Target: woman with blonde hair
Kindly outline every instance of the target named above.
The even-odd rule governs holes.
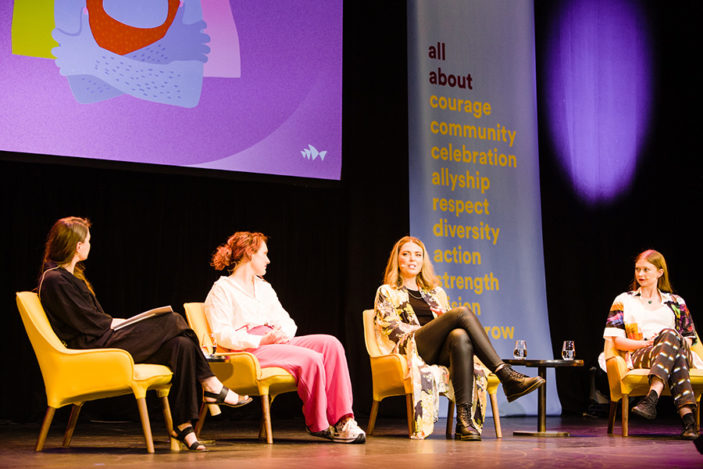
[[[149,363],[167,365],[173,373],[169,398],[177,433],[173,435],[190,450],[205,451],[206,447],[197,440],[191,422],[198,419],[200,387],[205,391],[206,402],[237,407],[251,402],[251,398],[239,396],[227,388],[214,376],[200,349],[197,338],[181,316],[175,313],[168,313],[116,329],[125,319],[115,318],[105,313],[96,297],[92,286],[85,277],[83,263],[88,257],[91,247],[90,223],[86,218],[68,217],[59,220],[52,226],[47,239],[38,290],[41,302],[54,331],[69,348],[83,349],[92,348],[119,348],[128,351],[136,363]]]
[[[607,319],[603,337],[612,339],[616,349],[627,352],[627,361],[630,368],[649,369],[650,388],[648,394],[632,409],[633,413],[648,419],[656,418],[656,405],[666,382],[669,386],[676,406],[683,422],[682,439],[694,439],[698,437],[695,414],[697,407],[689,376],[689,367],[703,368],[703,360],[690,348],[698,339],[692,319],[685,302],[680,296],[673,294],[669,279],[668,269],[663,254],[650,248],[637,255],[631,290],[617,296],[612,305]]]
[[[400,353],[406,356],[414,384],[415,427],[413,438],[424,438],[432,432],[437,413],[438,393],[449,389],[437,364],[448,366],[457,409],[456,440],[480,440],[485,404],[485,368],[498,375],[509,403],[544,384],[544,379],[537,377],[530,378],[515,371],[499,358],[476,315],[465,306],[450,309],[448,298],[435,274],[424,244],[417,237],[405,236],[396,243],[391,251],[385,272],[384,284],[378,288],[375,301],[375,321],[377,336],[382,349],[387,353]],[[474,357],[480,359],[477,367],[474,363]]]
[[[211,264],[217,270],[227,270],[231,274],[219,278],[212,287],[205,302],[205,309],[213,335],[219,348],[248,351],[255,355],[262,366],[277,366],[285,369],[296,377],[298,394],[303,403],[303,412],[308,430],[314,435],[340,443],[365,443],[365,435],[354,419],[352,404],[353,398],[350,378],[343,346],[334,336],[323,334],[296,336],[297,326],[280,302],[272,286],[263,279],[269,262],[266,236],[260,233],[236,232],[214,252]]]

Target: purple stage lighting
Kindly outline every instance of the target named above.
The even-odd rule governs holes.
[[[549,127],[557,153],[576,191],[583,200],[593,204],[613,199],[627,189],[632,181],[638,154],[648,128],[652,85],[647,24],[636,3],[625,0],[573,0],[565,4],[553,25],[547,51],[547,65],[544,78],[547,86],[546,102]]]

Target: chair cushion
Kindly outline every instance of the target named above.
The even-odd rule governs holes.
[[[134,379],[138,381],[142,381],[160,377],[166,379],[166,383],[170,381],[172,374],[171,370],[167,367],[163,365],[151,364],[135,364],[134,369]]]
[[[278,367],[265,367],[261,369],[261,380],[270,379],[288,379],[293,377],[288,371],[282,368]]]

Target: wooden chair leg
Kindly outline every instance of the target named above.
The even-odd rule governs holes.
[[[502,429],[501,425],[498,405],[497,398],[496,394],[490,394],[489,396],[490,398],[493,418],[494,420],[494,425],[497,438],[502,438]]]
[[[269,444],[273,443],[272,433],[272,429],[270,413],[270,402],[268,393],[265,395],[261,394],[262,415],[263,425],[266,438],[266,442]]]
[[[180,445],[178,441],[172,436],[174,433],[174,429],[171,411],[170,410],[170,406],[167,394],[160,397],[162,407],[162,411],[167,432],[171,451],[180,451]],[[199,419],[198,423],[201,421]]]
[[[411,392],[406,395],[406,406],[407,410],[406,410],[408,426],[409,437],[412,437],[414,428],[414,414],[413,397]]]
[[[453,427],[454,417],[455,405],[454,401],[448,399],[447,418],[447,423],[446,427],[445,436],[447,439],[451,439],[453,435]]]
[[[55,413],[56,409],[52,407],[48,407],[43,421],[37,441],[35,448],[36,452],[42,451],[44,445],[48,434],[49,429]]]
[[[608,427],[607,431],[608,435],[613,433],[614,425],[616,419],[617,413],[617,402],[613,401],[610,401],[609,415],[608,420]]]
[[[628,437],[629,415],[629,395],[623,395],[621,400],[622,404],[622,437]]]
[[[204,424],[206,417],[207,417],[208,407],[204,402],[200,408],[198,420],[194,429],[195,435],[196,433],[196,438],[200,439],[200,433]]]
[[[78,419],[83,403],[73,405],[69,419],[64,436],[63,446],[67,448],[70,444]]]
[[[367,435],[372,435],[374,430],[378,412],[380,401],[375,401],[374,399],[371,409],[367,429]]]
[[[137,401],[139,412],[148,453],[153,454],[154,452],[154,447],[148,412],[145,398],[138,398]]]

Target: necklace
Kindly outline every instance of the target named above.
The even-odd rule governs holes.
[[[649,304],[652,304],[654,300],[654,297],[647,298],[643,297],[641,297],[643,301],[646,301],[648,305]]]
[[[422,299],[422,295],[416,296],[412,293],[413,291],[414,290],[407,289],[409,295],[414,298],[420,300]],[[419,291],[416,292],[420,293]]]

